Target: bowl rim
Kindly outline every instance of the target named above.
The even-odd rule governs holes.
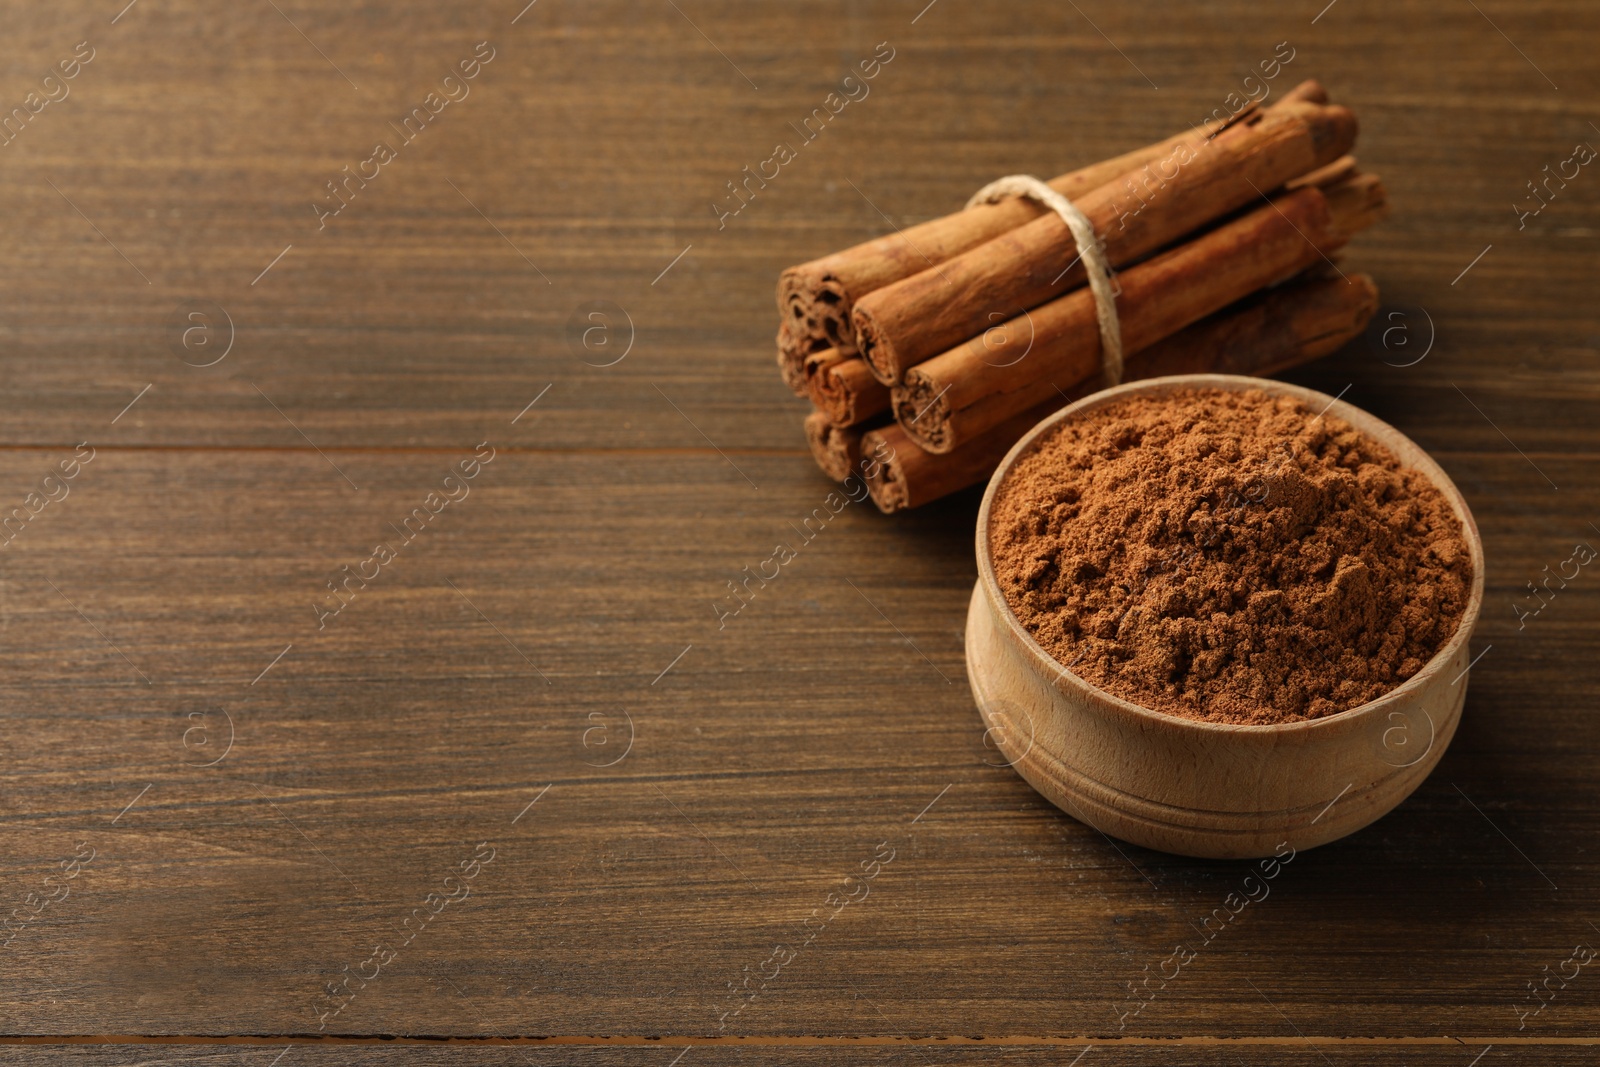
[[[1422,695],[1470,640],[1479,615],[1484,591],[1484,561],[1480,534],[1467,502],[1448,475],[1427,452],[1395,427],[1339,398],[1287,382],[1240,375],[1204,373],[1141,379],[1106,388],[1067,404],[1029,429],[1007,452],[987,483],[979,510],[975,538],[979,582],[1000,622],[1036,661],[1051,668],[1060,680],[1091,693],[1099,707],[1139,724],[1211,734],[1305,740],[1322,733],[1357,728],[1378,713]],[[1473,570],[1469,599],[1454,634],[1415,675],[1372,701],[1326,716],[1283,723],[1239,724],[1196,719],[1148,708],[1106,691],[1061,664],[1037,642],[1016,617],[995,576],[989,541],[991,511],[998,489],[1018,461],[1058,425],[1075,416],[1132,395],[1164,393],[1192,387],[1245,391],[1256,388],[1271,395],[1292,397],[1342,419],[1391,450],[1404,467],[1421,471],[1446,498],[1461,523]],[[1465,669],[1456,681],[1465,680]],[[1381,439],[1392,434],[1393,442]]]

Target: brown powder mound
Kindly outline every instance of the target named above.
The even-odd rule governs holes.
[[[1318,417],[1298,401],[1249,392],[1189,388],[1162,396],[1129,397],[1061,425],[1015,466],[995,495],[989,535],[999,584],[1014,614],[1048,653],[1080,677],[1126,700],[1166,713],[1223,723],[1270,724],[1327,716],[1373,700],[1415,674],[1454,635],[1469,598],[1473,569],[1460,524],[1445,499],[1420,472],[1404,469],[1384,446],[1335,417]]]

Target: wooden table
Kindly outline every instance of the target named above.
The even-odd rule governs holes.
[[[761,5],[717,1],[326,4],[102,0],[7,6],[4,109],[16,106],[1,154],[1,514],[23,507],[0,558],[0,707],[5,715],[0,901],[18,917],[0,958],[3,1062],[431,1063],[774,1063],[1397,1064],[1594,1063],[1600,1038],[1600,973],[1581,971],[1536,1014],[1530,984],[1573,969],[1574,946],[1598,946],[1600,573],[1588,568],[1520,624],[1513,608],[1582,541],[1600,545],[1600,322],[1594,305],[1600,177],[1591,167],[1534,202],[1527,186],[1600,137],[1600,8],[1579,2],[980,5],[969,0]],[[1216,108],[1283,40],[1295,53],[1275,85],[1316,76],[1362,116],[1361,161],[1388,183],[1395,215],[1348,252],[1383,287],[1386,329],[1295,378],[1376,412],[1431,450],[1466,492],[1487,541],[1488,590],[1463,728],[1436,774],[1394,814],[1348,840],[1304,853],[1135,1016],[1130,996],[1240,883],[1246,865],[1175,858],[1113,842],[1043,803],[986,745],[963,674],[975,491],[893,519],[850,505],[737,616],[720,625],[712,605],[831,491],[803,449],[800,406],[775,376],[773,284],[781,267],[947,211],[999,173],[1051,174],[1169,134]],[[746,203],[729,193],[881,41],[894,53],[869,88]]]

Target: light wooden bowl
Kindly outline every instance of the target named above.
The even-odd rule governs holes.
[[[989,737],[1022,777],[1063,811],[1099,830],[1142,846],[1185,855],[1222,858],[1254,858],[1272,855],[1284,841],[1297,850],[1336,840],[1374,821],[1398,805],[1431,772],[1454,734],[1465,698],[1470,638],[1480,610],[1484,580],[1482,545],[1473,517],[1455,485],[1426,453],[1397,430],[1359,409],[1312,390],[1276,381],[1227,375],[1182,375],[1131,382],[1081,399],[1040,423],[1011,449],[990,481],[979,513],[976,542],[979,576],[970,605],[966,634],[967,673]],[[1246,726],[1200,722],[1153,711],[1099,690],[1055,661],[1019,623],[1006,602],[994,573],[989,547],[990,513],[997,489],[1019,459],[1057,424],[1131,394],[1156,394],[1194,385],[1233,390],[1260,389],[1271,395],[1292,397],[1344,420],[1387,446],[1403,464],[1424,474],[1445,495],[1461,523],[1473,570],[1470,598],[1457,633],[1419,673],[1377,700],[1326,718],[1280,725]]]

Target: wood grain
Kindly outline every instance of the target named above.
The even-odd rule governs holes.
[[[1600,976],[1585,972],[1518,1031],[1527,985],[1595,941],[1596,863],[1600,592],[1587,571],[1520,630],[1510,602],[1600,525],[1599,327],[1592,299],[1600,188],[1587,168],[1519,232],[1511,204],[1592,131],[1598,11],[1580,4],[1221,6],[736,5],[393,4],[339,7],[141,3],[9,5],[0,103],[18,101],[84,38],[97,55],[0,155],[1,514],[86,440],[96,456],[0,555],[0,914],[21,906],[83,841],[96,857],[0,954],[0,1050],[12,1060],[272,1060],[281,1045],[178,1046],[184,1034],[295,1038],[295,1060],[559,1061],[568,1049],[309,1047],[323,984],[362,964],[482,841],[497,857],[327,1027],[344,1036],[694,1037],[699,1059],[1067,1062],[1093,1040],[1092,1062],[1472,1062],[1583,1062],[1600,1027]],[[1471,694],[1450,753],[1414,797],[1368,830],[1305,856],[1122,1031],[1116,1007],[1243,875],[1239,864],[1185,860],[1112,842],[1055,812],[986,748],[961,662],[976,491],[889,520],[854,502],[832,515],[800,430],[805,408],[772,373],[773,283],[780,268],[948,211],[999,173],[1052,174],[1150,142],[1204,116],[1282,39],[1298,49],[1280,82],[1315,76],[1362,117],[1361,165],[1384,175],[1395,213],[1341,261],[1374,276],[1408,334],[1356,344],[1292,377],[1385,418],[1433,453],[1468,497],[1484,537],[1488,583]],[[883,40],[897,57],[821,137],[721,230],[710,204]],[[312,199],[485,39],[497,56],[321,233]],[[313,605],[485,440],[496,458],[322,630]],[[234,347],[213,368],[180,343],[183,313],[215,304],[234,322]],[[727,590],[819,512],[827,523],[735,617]],[[896,856],[819,934],[807,920],[883,842]],[[798,953],[738,1016],[728,986],[766,967],[779,943]],[[584,1047],[584,1059],[670,1063],[668,1047]],[[602,300],[609,348],[584,348],[581,328]],[[1378,1037],[1383,1046],[1301,1045],[1301,1038]]]
[[[246,1057],[251,1062],[281,1055],[285,1064],[353,1064],[359,1067],[387,1067],[392,1064],[464,1064],[477,1067],[566,1065],[579,1060],[605,1067],[631,1067],[664,1063],[681,1054],[709,1064],[797,1064],[820,1067],[860,1062],[863,1057],[891,1065],[950,1064],[1057,1065],[1092,1051],[1095,1062],[1121,1067],[1230,1067],[1251,1056],[1272,1056],[1271,1062],[1289,1067],[1357,1067],[1457,1067],[1466,1055],[1484,1053],[1479,1063],[1512,1062],[1520,1049],[1443,1042],[1394,1044],[1351,1042],[1348,1048],[1329,1042],[1253,1042],[1214,1047],[1193,1043],[1134,1042],[1125,1047],[1060,1039],[1022,1045],[970,1040],[960,1045],[939,1041],[886,1040],[784,1041],[719,1048],[695,1046],[690,1054],[669,1038],[619,1047],[584,1042],[496,1044],[489,1040],[479,1045],[456,1043],[441,1048],[436,1041],[404,1041],[340,1042],[332,1047],[289,1043],[258,1044],[245,1039],[220,1046],[170,1045],[154,1049],[151,1043],[118,1043],[87,1049],[80,1045],[49,1044],[0,1050],[0,1062],[27,1065],[58,1062],[64,1054],[93,1067],[137,1062],[158,1065],[236,1064]],[[1540,1062],[1560,1067],[1592,1063],[1592,1048],[1540,1045]]]

